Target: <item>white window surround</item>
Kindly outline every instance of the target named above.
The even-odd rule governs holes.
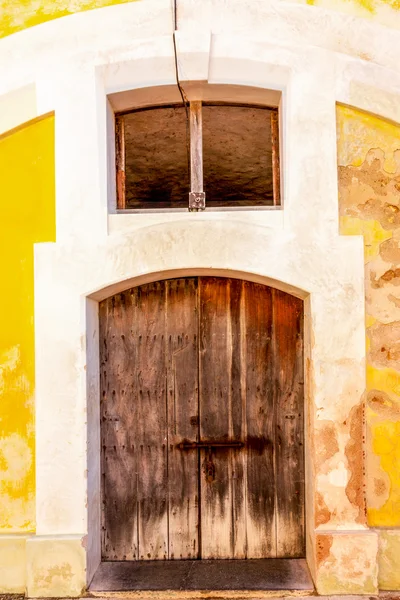
[[[67,19],[22,34],[33,49],[33,58],[11,59],[14,40],[4,40],[9,79],[0,82],[4,93],[35,80],[38,112],[56,111],[57,243],[35,245],[36,435],[37,533],[28,540],[28,591],[31,596],[54,595],[54,591],[37,582],[39,555],[44,557],[39,568],[51,568],[55,559],[48,548],[54,543],[75,567],[76,582],[63,593],[76,596],[93,574],[100,560],[99,509],[99,450],[97,301],[126,287],[168,277],[207,273],[240,277],[279,287],[305,299],[307,486],[307,560],[320,593],[330,593],[327,581],[349,549],[358,552],[361,575],[351,583],[354,593],[367,591],[367,578],[377,587],[377,533],[356,522],[358,512],[345,495],[345,481],[328,479],[316,471],[314,440],[320,419],[343,421],[358,403],[365,385],[363,250],[362,239],[338,236],[335,103],[339,101],[400,121],[400,76],[395,58],[400,50],[393,34],[381,28],[308,7],[288,5],[268,16],[259,5],[253,32],[246,1],[232,16],[225,10],[225,33],[209,34],[214,10],[204,10],[200,32],[193,31],[188,14],[177,37],[181,80],[208,90],[235,90],[235,94],[275,94],[277,104],[281,96],[281,159],[283,167],[283,209],[225,212],[150,214],[113,214],[108,208],[115,192],[112,173],[113,130],[109,127],[113,111],[155,98],[176,93],[170,13],[165,4],[153,0],[108,8],[110,20],[102,26],[99,11],[75,16],[71,25]],[[315,491],[331,498],[330,510],[335,516],[328,526],[315,527]],[[332,535],[331,561],[316,563],[316,552],[319,539]],[[377,40],[369,63],[358,58],[367,48],[371,30]],[[344,449],[349,435],[346,429],[340,441],[337,470],[346,464]],[[74,32],[89,31],[92,23],[94,32],[89,45]],[[343,45],[333,43],[333,30],[347,40]],[[55,54],[49,60],[43,51],[54,44]],[[315,22],[309,23],[309,10],[317,10]],[[61,47],[53,43],[62,33]]]

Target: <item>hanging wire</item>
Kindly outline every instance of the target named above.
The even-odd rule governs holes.
[[[176,35],[178,23],[177,18],[177,0],[173,0],[173,24],[174,28],[173,37],[174,57],[175,67],[175,73],[177,86],[179,90],[183,105],[185,109],[186,117],[186,138],[187,160],[187,169],[189,180],[190,178],[190,124],[189,105],[189,101],[181,84],[179,80],[179,73],[177,53],[176,40]]]

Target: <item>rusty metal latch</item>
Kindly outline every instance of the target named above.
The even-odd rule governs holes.
[[[187,450],[199,448],[208,448],[206,449],[226,447],[230,448],[240,448],[244,447],[244,443],[240,441],[226,441],[228,442],[220,441],[202,441],[198,442],[181,442],[176,446],[180,449]]]

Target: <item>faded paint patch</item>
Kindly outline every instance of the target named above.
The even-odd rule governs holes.
[[[325,524],[329,522],[332,514],[325,502],[323,497],[320,492],[316,492],[315,499],[315,526],[317,527]]]
[[[400,532],[379,531],[379,549],[378,554],[379,576],[379,588],[382,590],[396,590],[400,589]]]
[[[26,557],[25,553],[26,549],[26,540],[24,536],[0,536],[0,588],[2,594],[24,594],[26,587]]]
[[[369,522],[379,526],[400,526],[400,421],[394,422],[386,420],[381,422],[375,422],[373,418],[370,418],[370,434],[372,438],[372,448],[374,453],[379,456],[381,469],[389,475],[390,485],[389,490],[389,494],[385,503],[377,509],[373,507],[368,507],[368,514]],[[369,486],[374,483],[368,482]]]
[[[315,438],[316,468],[319,473],[324,472],[323,465],[329,461],[339,450],[336,429],[334,423],[331,421],[319,421],[315,430]]]
[[[377,537],[376,533],[354,534],[342,534],[338,533],[333,535],[317,535],[317,571],[316,582],[317,592],[322,595],[341,594],[375,594],[377,590]],[[320,555],[323,560],[318,560],[318,553],[320,547]]]
[[[368,466],[367,493],[367,505],[368,523],[373,526],[400,526],[400,175],[400,127],[371,115],[345,107],[337,107],[338,131],[339,201],[341,233],[349,235],[364,235],[367,339],[367,451],[366,462]],[[348,459],[354,469],[362,457],[355,444],[348,448]],[[347,488],[348,496],[355,498],[359,483],[353,489]]]
[[[32,453],[26,441],[19,435],[15,433],[0,440],[0,481],[2,486],[7,484],[18,485],[25,479],[29,472],[32,465]]]
[[[80,538],[64,540],[60,540],[37,538],[32,538],[27,540],[27,591],[29,597],[74,597],[82,594],[85,586],[85,551]]]
[[[85,11],[103,7],[135,1],[136,0],[27,0],[17,2],[14,0],[0,0],[0,38],[33,26],[58,18]]]
[[[0,528],[1,532],[33,531],[35,526],[34,417],[34,388],[33,269],[33,243],[54,240],[55,234],[54,171],[54,117],[46,117],[29,123],[0,137],[0,163],[2,167],[0,179],[0,253],[4,259],[1,264],[2,293],[0,297],[0,402],[1,406],[0,427]]]
[[[390,397],[387,393],[377,390],[373,389],[368,392],[367,401],[368,405],[371,410],[371,414],[379,415],[381,419],[400,420],[400,406],[395,403]]]
[[[365,479],[365,419],[363,402],[354,407],[351,411],[349,419],[350,423],[350,437],[345,449],[345,454],[347,458],[350,477],[346,489],[346,494],[349,500],[358,510],[358,516],[355,520],[360,523],[366,523],[366,503],[364,483]]]
[[[400,373],[400,321],[383,324],[379,323],[369,328],[368,335],[370,343],[369,356],[369,360],[371,365],[378,368],[392,368]]]
[[[331,546],[332,548],[333,539],[332,535],[318,535],[316,542],[316,552],[317,566],[324,562],[329,558],[330,554]]]

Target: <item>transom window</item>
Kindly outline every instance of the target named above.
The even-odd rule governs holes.
[[[116,115],[117,209],[176,209],[203,210],[208,208],[237,207],[264,207],[280,205],[278,109],[274,108],[228,104],[204,103],[195,100],[187,106],[177,105],[140,109]]]

